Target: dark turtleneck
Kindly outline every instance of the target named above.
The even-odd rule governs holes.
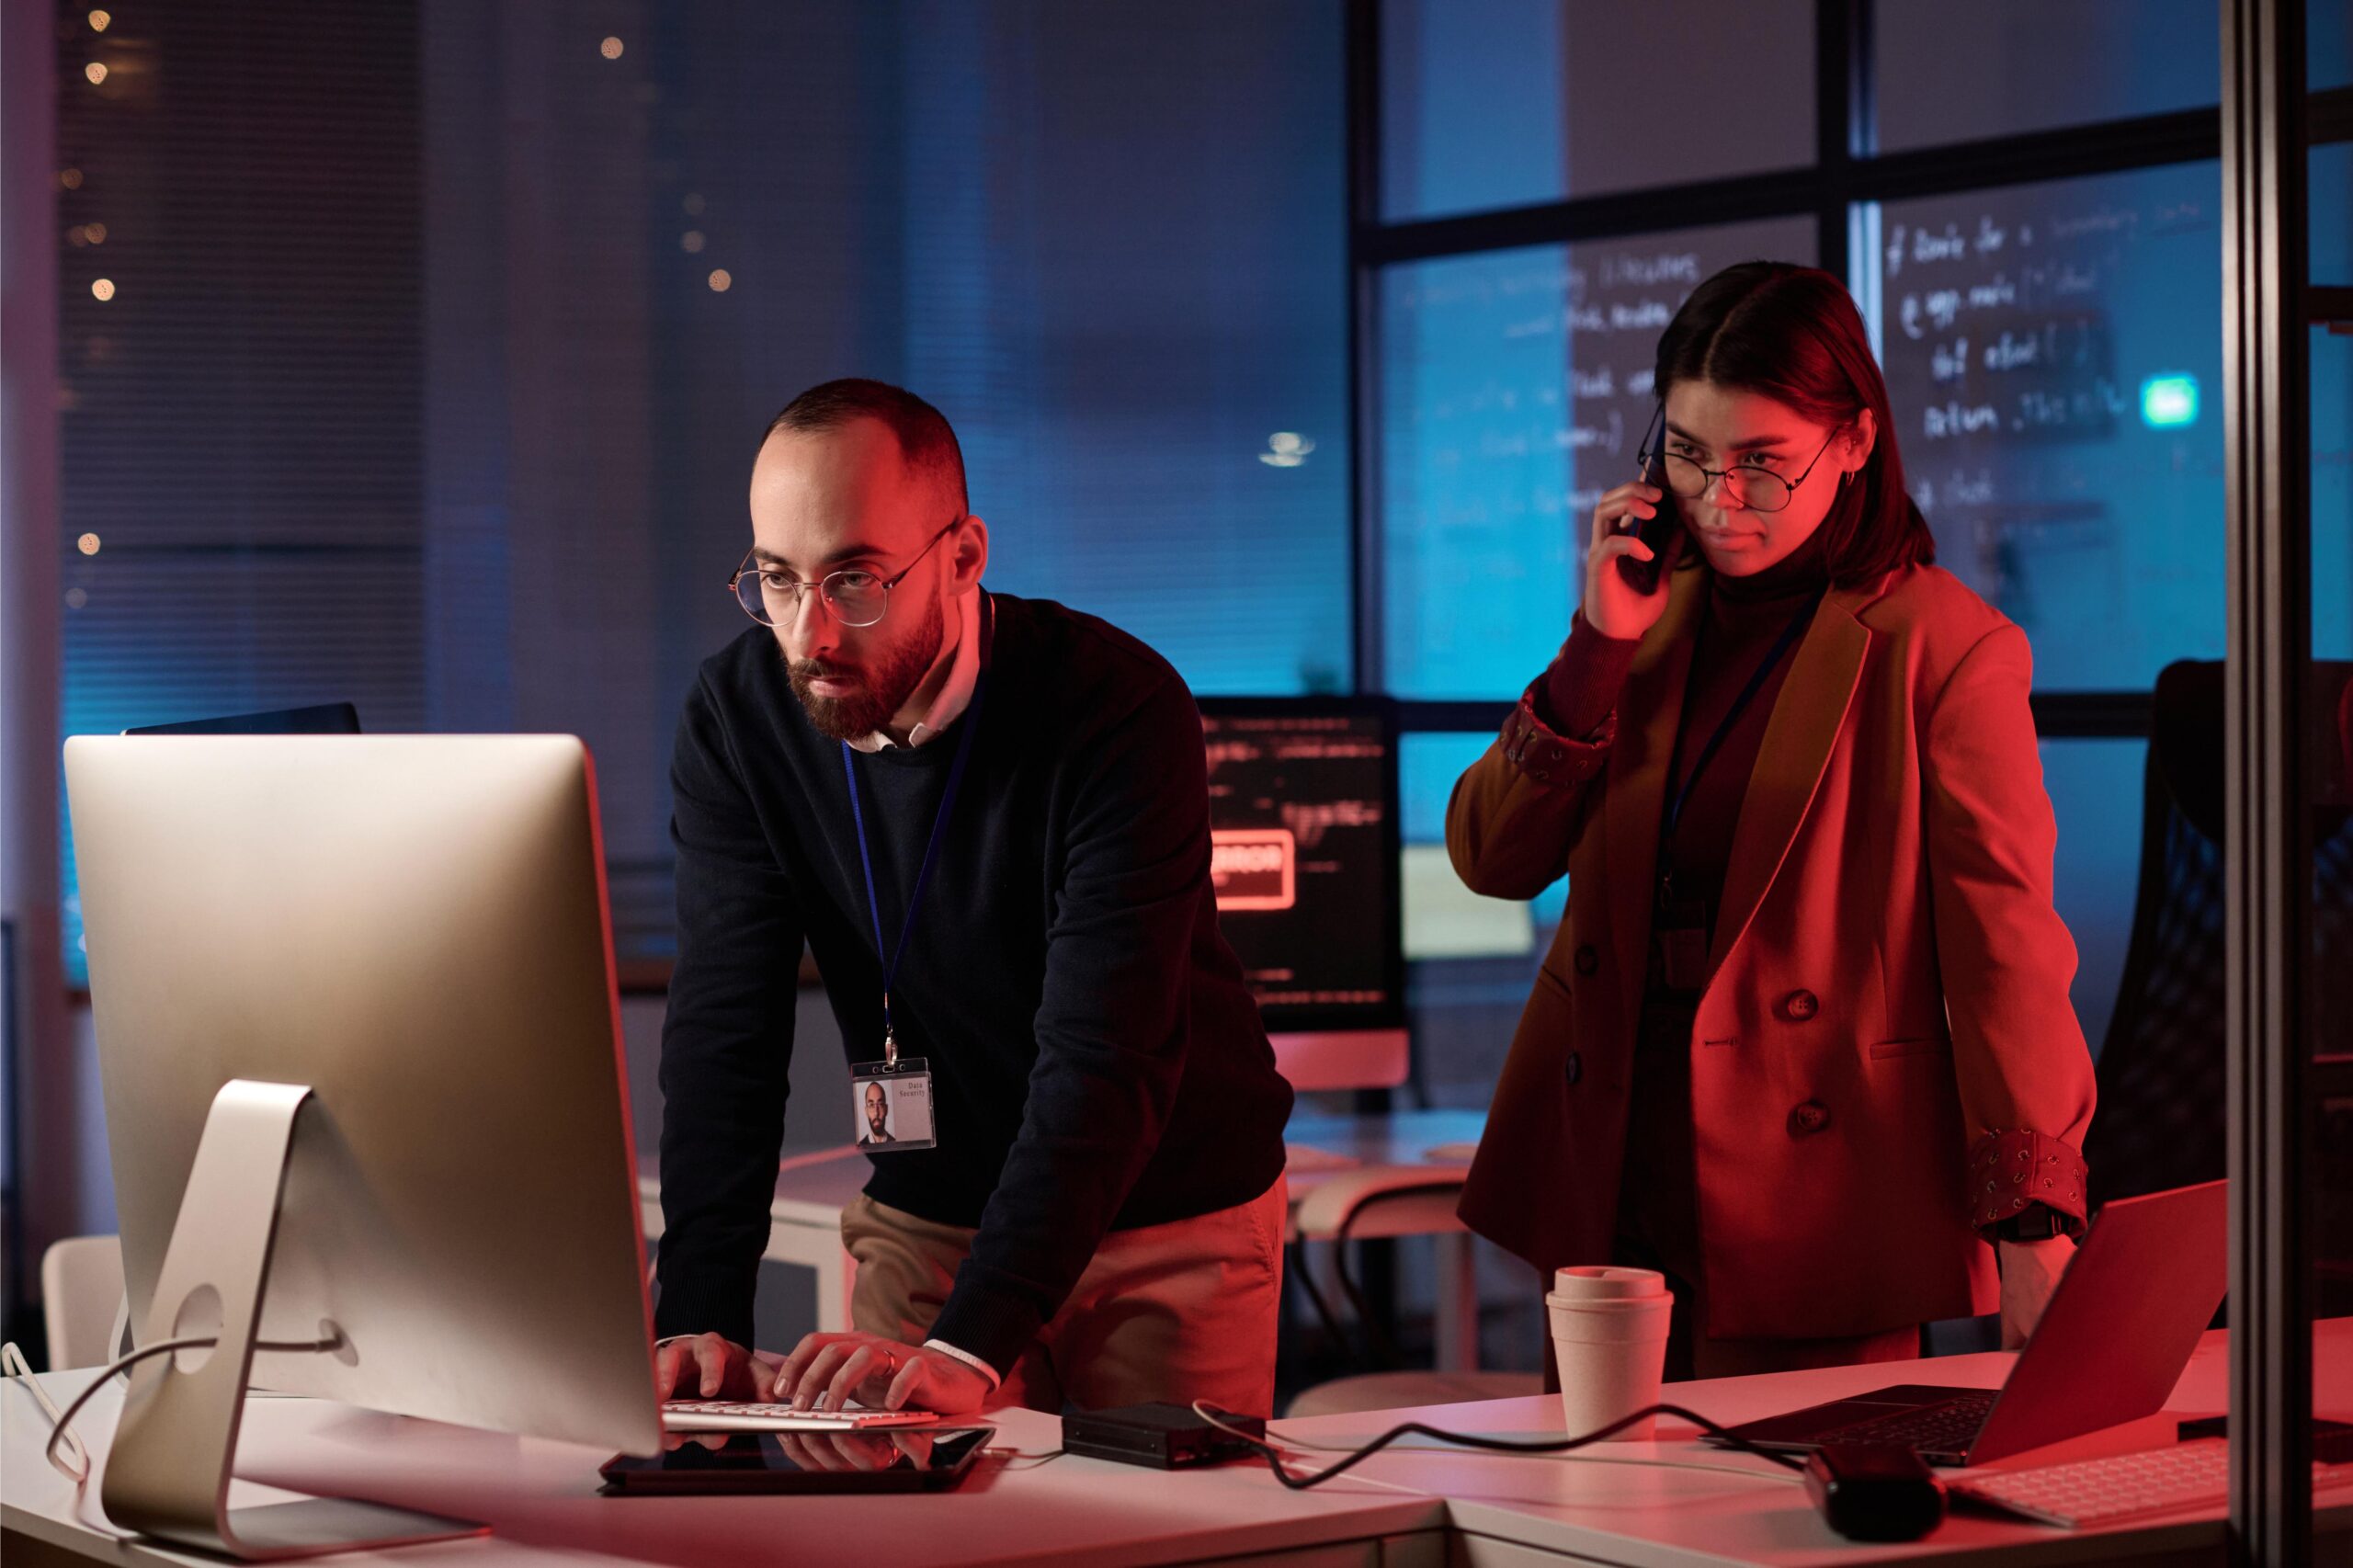
[[[1825,553],[1819,530],[1787,559],[1743,578],[1711,574],[1684,698],[1669,796],[1680,790],[1696,757],[1779,635],[1822,592],[1827,582]],[[1706,896],[1711,906],[1723,881],[1741,806],[1780,686],[1795,659],[1784,653],[1699,778],[1673,835],[1663,840],[1661,869],[1673,869],[1678,892]],[[1563,736],[1585,737],[1597,731],[1617,702],[1638,642],[1608,637],[1593,630],[1581,617],[1538,690],[1538,716]]]
[[[1668,799],[1682,790],[1702,748],[1793,619],[1810,611],[1827,582],[1819,530],[1788,558],[1747,577],[1713,575],[1684,698]],[[1707,899],[1711,921],[1727,867],[1740,810],[1778,694],[1794,661],[1794,651],[1783,653],[1695,782],[1675,830],[1661,840],[1661,869],[1672,871],[1677,894]]]

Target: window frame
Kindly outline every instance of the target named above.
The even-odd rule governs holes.
[[[1814,8],[1816,162],[1808,167],[1664,186],[1438,218],[1387,222],[1381,215],[1381,0],[1347,0],[1347,167],[1350,307],[1351,546],[1357,690],[1387,691],[1381,521],[1380,288],[1383,270],[1394,265],[1534,245],[1617,239],[1760,219],[1810,216],[1816,222],[1818,266],[1849,278],[1862,205],[2222,159],[2222,106],[2201,108],[1883,153],[1874,150],[1876,62],[1871,27],[1873,0],[1817,0]],[[2152,687],[2033,692],[2029,703],[2044,739],[2147,738],[2152,725]],[[1399,700],[1401,733],[1492,731],[1510,710],[1510,700]],[[2310,94],[2309,144],[2353,141],[2353,86]]]

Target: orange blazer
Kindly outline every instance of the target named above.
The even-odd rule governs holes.
[[[2079,1218],[2084,1213],[2080,1151],[2094,1107],[2093,1068],[2068,993],[2076,950],[2051,900],[2055,831],[2029,710],[2030,653],[2024,633],[1945,570],[1909,566],[1871,586],[1829,592],[1794,654],[1743,802],[1690,1048],[1707,1334],[1719,1337],[1844,1337],[1997,1309],[1999,1278],[1979,1226],[2032,1197]],[[1451,863],[1475,892],[1525,900],[1567,872],[1569,904],[1516,1032],[1459,1210],[1471,1227],[1542,1268],[1608,1260],[1614,1234],[1665,779],[1708,574],[1704,566],[1673,574],[1663,619],[1642,642],[1611,722],[1589,743],[1531,732],[1527,703],[1456,786],[1446,821]]]

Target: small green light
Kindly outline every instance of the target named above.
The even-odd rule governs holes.
[[[2197,416],[2199,402],[2198,383],[2195,377],[2185,374],[2154,376],[2145,380],[2141,387],[2143,416],[2145,424],[2154,428],[2176,427],[2192,424]]]

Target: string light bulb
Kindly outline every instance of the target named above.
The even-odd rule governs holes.
[[[708,285],[712,291],[724,293],[732,287],[732,276],[725,268],[712,270],[709,275]]]
[[[103,33],[107,30],[112,19],[110,14],[103,9],[93,9],[88,13],[87,21],[93,31]]]
[[[85,532],[77,539],[77,548],[84,556],[94,556],[98,553],[101,548],[101,541],[99,536],[94,532]]]
[[[94,61],[85,64],[84,74],[90,84],[94,85],[102,85],[108,75],[108,67],[102,62]]]
[[[622,40],[617,36],[607,36],[600,44],[600,52],[603,58],[608,61],[617,61],[624,54],[625,45]]]
[[[100,278],[93,280],[90,290],[95,298],[101,302],[109,301],[114,299],[117,291],[116,287],[111,278]]]

